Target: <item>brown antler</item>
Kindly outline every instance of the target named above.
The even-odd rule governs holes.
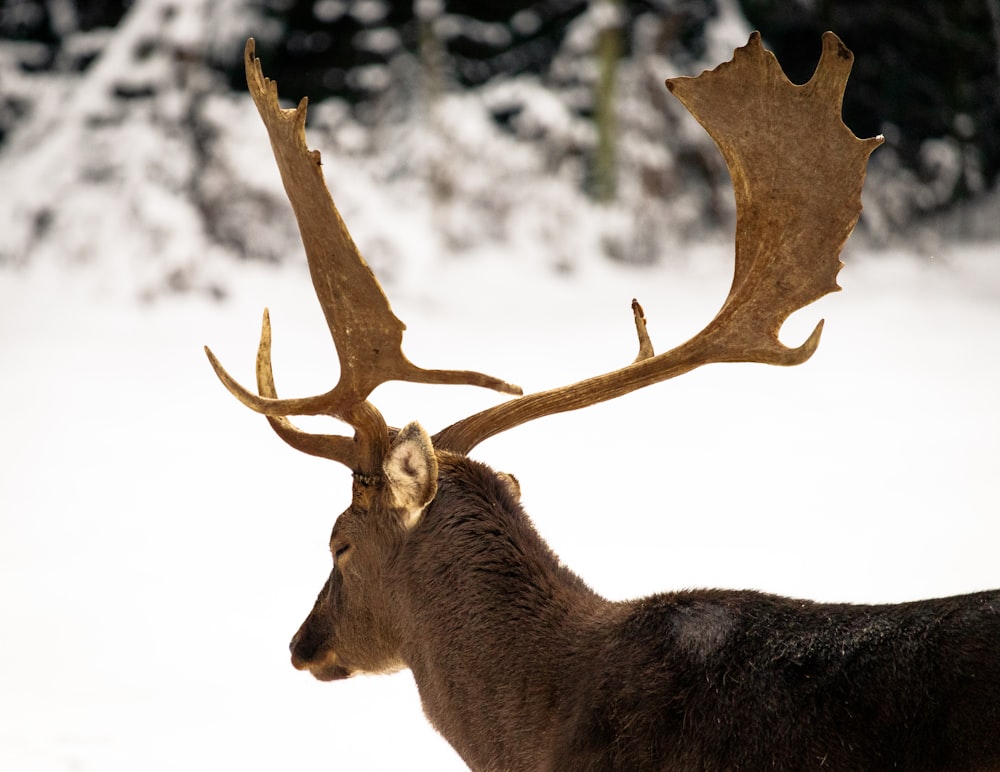
[[[306,97],[293,110],[279,107],[276,84],[263,76],[252,38],[245,47],[245,66],[249,90],[267,130],[285,189],[295,214],[309,263],[312,280],[339,355],[341,371],[337,386],[323,395],[297,399],[277,399],[270,367],[270,326],[265,315],[259,350],[257,368],[259,396],[250,392],[233,380],[206,347],[206,352],[220,380],[243,404],[268,417],[277,434],[298,449],[342,462],[360,473],[377,474],[388,446],[388,430],[380,414],[366,399],[376,386],[391,379],[436,384],[461,384],[481,386],[512,394],[521,394],[520,389],[493,377],[469,371],[426,370],[413,365],[400,349],[405,325],[392,313],[386,296],[355,245],[330,196],[323,177],[319,151],[310,151],[305,143]],[[357,446],[347,438],[307,434],[296,429],[284,415],[333,415],[354,427]]]
[[[642,339],[641,309],[635,310],[642,351],[636,361],[623,369],[567,386],[509,401],[455,423],[434,437],[435,446],[465,453],[490,436],[539,417],[585,407],[676,376],[707,363],[743,361],[795,366],[809,359],[819,343],[822,321],[803,345],[790,350],[778,340],[778,331],[791,313],[839,288],[835,279],[842,265],[838,257],[860,214],[867,159],[884,138],[858,139],[841,120],[842,98],[854,57],[833,32],[824,33],[821,59],[811,80],[801,87],[790,83],[755,31],[745,47],[735,50],[733,60],[695,78],[672,78],[666,85],[706,129],[724,154],[733,182],[737,204],[736,269],[729,295],[716,317],[694,339],[655,357]]]
[[[801,346],[789,349],[779,342],[778,331],[791,313],[838,288],[839,254],[858,219],[867,159],[883,138],[857,139],[841,120],[841,100],[854,57],[833,33],[824,34],[822,55],[813,78],[802,87],[791,84],[755,32],[745,47],[735,50],[733,60],[695,78],[673,78],[666,84],[710,133],[726,159],[734,184],[737,208],[736,265],[732,288],[720,311],[703,331],[681,346],[659,355],[653,353],[641,307],[632,301],[641,351],[631,366],[570,385],[509,401],[459,421],[434,437],[436,447],[466,453],[486,438],[533,419],[605,401],[709,363],[748,361],[792,366],[806,361],[817,348],[823,322]],[[520,390],[495,378],[466,371],[422,370],[408,361],[400,349],[404,325],[392,313],[386,297],[355,246],[325,187],[318,152],[307,150],[304,134],[306,99],[291,111],[279,108],[275,84],[263,77],[251,39],[245,48],[248,86],[269,133],[282,178],[300,226],[313,281],[339,354],[342,376],[333,391],[303,399],[277,399],[270,363],[270,325],[265,313],[257,364],[258,397],[237,384],[208,352],[220,380],[245,404],[266,416],[279,436],[302,451],[336,460],[366,474],[377,474],[387,446],[388,428],[367,397],[376,386],[388,380],[479,385],[518,395]],[[294,427],[284,416],[328,413],[354,426],[356,438],[306,434]]]

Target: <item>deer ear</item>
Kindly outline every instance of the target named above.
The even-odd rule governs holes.
[[[511,495],[516,501],[520,501],[521,497],[521,491],[518,479],[512,474],[504,472],[496,472],[497,475],[503,483]]]
[[[403,525],[410,529],[416,525],[423,510],[436,495],[438,467],[434,449],[429,435],[418,423],[412,422],[402,429],[391,446],[383,466],[394,507],[403,510]]]

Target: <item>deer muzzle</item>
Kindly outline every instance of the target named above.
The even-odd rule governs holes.
[[[290,643],[291,665],[298,670],[310,672],[316,679],[323,681],[339,680],[349,677],[354,673],[341,662],[335,650],[324,645],[317,635],[311,633],[308,618],[293,637]]]
[[[335,651],[329,649],[318,656],[304,657],[297,645],[297,635],[291,643],[291,663],[297,670],[310,672],[319,681],[330,681],[346,679],[354,673],[341,663]]]

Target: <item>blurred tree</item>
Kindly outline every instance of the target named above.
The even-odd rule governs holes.
[[[265,24],[260,33],[256,33],[259,55],[268,60],[270,70],[287,94],[308,94],[314,102],[330,96],[337,96],[356,106],[362,117],[391,85],[392,76],[389,65],[400,53],[417,50],[418,35],[413,2],[389,2],[385,0],[246,0],[248,11],[261,17]],[[245,89],[241,58],[237,57],[228,71],[233,89],[239,91]]]
[[[791,3],[774,0],[741,0],[750,24],[759,29],[793,81],[802,83],[810,77],[818,57],[818,36],[825,30],[834,30],[858,55],[844,102],[845,120],[860,137],[885,133],[889,152],[873,159],[878,164],[895,154],[904,168],[912,170],[922,185],[911,204],[919,211],[931,211],[970,197],[995,184],[1000,168],[1000,19],[995,0],[925,0],[916,4],[910,0],[819,0]]]
[[[403,54],[408,65],[427,60],[420,53],[429,33],[440,47],[437,64],[448,81],[460,87],[479,86],[496,76],[544,72],[555,54],[570,22],[586,8],[587,0],[495,0],[487,4],[466,0],[295,0],[245,0],[249,10],[272,23],[269,32],[258,35],[275,76],[294,93],[310,93],[315,100],[334,95],[360,107],[363,120],[366,116],[364,104],[378,98],[388,88],[392,61]],[[242,74],[234,60],[232,76],[233,89],[242,89]],[[432,24],[433,30],[421,29],[421,24]]]
[[[88,37],[86,33],[112,28],[118,24],[130,4],[130,0],[78,0],[62,2],[46,2],[42,0],[4,0],[0,6],[0,41],[11,42],[1,65],[27,74],[50,72],[74,73],[83,71],[98,54],[105,41],[98,36]],[[14,124],[29,112],[34,95],[27,89],[12,86],[13,74],[0,72],[0,145]],[[76,44],[69,46],[63,45],[69,39]]]
[[[690,204],[712,223],[728,216],[717,190],[725,180],[698,141],[687,135],[670,157],[649,150],[668,133],[675,135],[683,128],[661,86],[664,74],[695,71],[716,61],[720,29],[736,30],[737,3],[752,27],[759,28],[793,80],[806,81],[815,66],[822,31],[833,28],[858,55],[844,103],[845,119],[858,135],[886,134],[887,144],[873,159],[873,168],[894,178],[895,213],[886,215],[890,228],[903,229],[924,213],[937,211],[996,187],[1000,166],[1000,0],[882,0],[797,0],[512,0],[219,0],[207,6],[226,27],[209,34],[203,62],[222,72],[235,92],[244,91],[240,36],[251,33],[285,95],[308,94],[314,103],[333,96],[345,102],[354,118],[367,128],[410,121],[430,96],[472,89],[489,96],[484,105],[499,128],[547,157],[550,171],[563,173],[600,200],[620,196],[630,204],[650,198],[673,200],[681,179],[686,187],[704,188]],[[0,140],[32,111],[42,91],[38,74],[82,74],[107,44],[124,14],[147,0],[2,0],[0,7]],[[499,98],[495,85],[517,83]],[[192,6],[196,0],[177,0],[176,8]]]
[[[616,154],[618,91],[617,86],[619,63],[623,53],[623,4],[621,0],[595,0],[594,4],[598,17],[596,56],[598,73],[594,97],[594,117],[597,136],[593,167],[593,194],[598,201],[609,201],[614,199],[617,185],[617,163]]]
[[[63,2],[47,2],[43,0],[5,0],[0,6],[0,38],[43,44],[45,54],[32,61],[25,61],[24,66],[47,68],[54,66],[63,38],[74,33],[115,27],[131,4],[131,0],[75,0]],[[90,60],[74,62],[79,66],[85,66]]]
[[[481,85],[497,75],[540,74],[547,71],[566,34],[568,27],[587,7],[587,0],[495,0],[487,4],[470,0],[446,0],[441,7],[447,16],[445,40],[450,67],[458,83],[467,86]]]

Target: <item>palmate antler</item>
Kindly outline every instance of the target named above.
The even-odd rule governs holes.
[[[663,354],[638,360],[629,367],[567,386],[535,394],[488,409],[450,426],[434,438],[437,445],[465,453],[486,438],[535,418],[602,402],[713,362],[754,362],[792,366],[806,361],[818,346],[823,321],[800,347],[789,350],[777,338],[782,324],[793,312],[839,288],[835,279],[842,265],[838,257],[861,212],[861,195],[868,157],[884,138],[858,139],[841,120],[842,98],[854,57],[833,32],[824,33],[822,54],[811,81],[799,87],[789,82],[773,54],[764,50],[759,33],[754,31],[745,47],[735,50],[733,59],[695,78],[677,77],[665,84],[711,135],[726,160],[735,190],[737,214],[735,275],[728,297],[716,317],[691,340]]]
[[[732,60],[695,78],[672,78],[666,85],[710,133],[726,159],[734,185],[737,206],[736,269],[730,293],[715,319],[691,340],[661,355],[652,355],[640,306],[632,301],[641,345],[638,359],[624,368],[570,385],[504,402],[453,424],[434,436],[435,447],[465,454],[486,438],[531,420],[608,400],[712,362],[757,362],[792,366],[808,360],[818,345],[822,322],[799,348],[786,348],[777,335],[788,315],[838,288],[839,254],[859,218],[867,159],[883,138],[858,139],[841,120],[841,101],[854,56],[833,33],[826,33],[816,74],[802,87],[789,82],[772,54],[764,50],[757,32]],[[391,312],[386,297],[357,250],[325,187],[317,151],[307,150],[304,134],[306,99],[294,110],[279,109],[275,85],[263,76],[250,39],[245,50],[248,86],[267,128],[282,178],[297,218],[315,287],[339,354],[341,374],[337,387],[323,395],[303,399],[277,400],[270,365],[270,328],[265,314],[257,365],[258,397],[239,386],[209,352],[210,361],[225,386],[246,405],[267,416],[278,435],[300,450],[340,461],[362,475],[377,475],[389,440],[386,423],[366,398],[377,385],[388,380],[479,385],[516,395],[521,390],[495,378],[465,371],[422,370],[409,362],[401,351],[403,325]],[[356,438],[301,433],[284,416],[326,413],[353,425]]]

